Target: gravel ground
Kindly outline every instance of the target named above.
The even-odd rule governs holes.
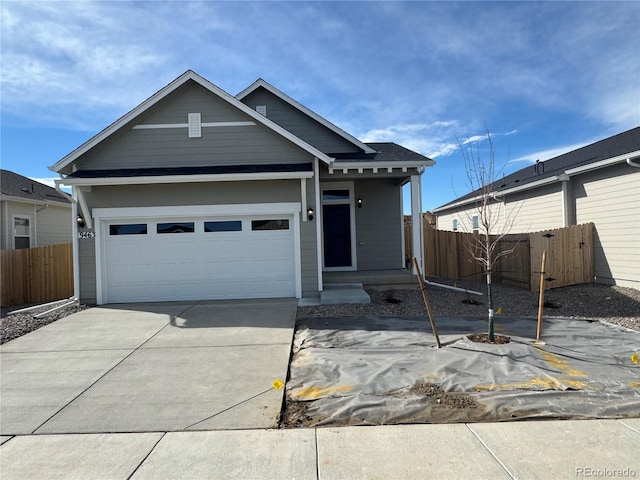
[[[597,284],[584,284],[545,291],[544,317],[556,317],[597,319],[620,325],[640,332],[640,290]],[[335,305],[310,306],[298,308],[298,317],[371,315],[384,316],[425,316],[426,312],[419,287],[405,287],[399,288],[366,288],[367,293],[371,296],[371,304]],[[455,284],[459,287],[482,292],[482,296],[471,295],[428,285],[426,289],[435,317],[458,316],[486,316],[486,284],[476,282],[460,281]],[[498,284],[493,284],[494,310],[503,316],[512,316],[537,317],[539,293]],[[453,283],[440,280],[433,280],[439,283]]]
[[[87,305],[81,305],[75,304],[60,310],[40,319],[33,318],[33,316],[51,309],[51,306],[37,309],[32,311],[8,316],[9,312],[30,306],[32,305],[24,305],[2,308],[0,322],[0,345],[19,337],[66,316],[85,309]]]
[[[595,284],[587,284],[550,290],[545,293],[545,317],[586,318],[602,320],[640,331],[640,290]],[[425,316],[426,312],[420,291],[417,286],[405,286],[394,288],[367,288],[372,304],[330,305],[303,307],[298,308],[298,317],[371,315],[384,316]],[[431,286],[426,289],[435,316],[486,316],[486,284],[460,281],[455,284],[459,287],[483,292],[483,296],[471,295]],[[25,313],[8,316],[9,312],[29,305],[2,308],[0,323],[0,345],[71,314],[86,309],[87,305],[73,305],[41,319],[34,319],[33,315],[47,311],[48,307]],[[493,287],[494,309],[504,316],[537,317],[538,293],[495,283]]]

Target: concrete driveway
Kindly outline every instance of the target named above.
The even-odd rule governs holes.
[[[0,435],[5,436],[37,433],[101,433],[266,428],[275,427],[282,403],[283,391],[272,388],[273,380],[286,378],[297,303],[295,299],[276,300],[224,301],[112,305],[88,309],[60,320],[0,347]]]

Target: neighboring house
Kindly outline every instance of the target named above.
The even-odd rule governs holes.
[[[518,171],[495,182],[493,186],[494,201],[492,206],[495,217],[502,219],[493,234],[505,229],[510,233],[532,232],[594,222],[596,231],[595,246],[595,270],[597,282],[620,285],[640,289],[640,126],[630,130]],[[444,230],[472,231],[476,225],[478,191],[473,191],[432,211],[437,217],[437,229]],[[504,219],[514,220],[511,227],[505,227]]]
[[[316,297],[323,288],[323,274],[327,271],[354,271],[400,269],[405,267],[402,186],[411,183],[413,216],[421,218],[420,175],[434,161],[393,143],[363,143],[260,79],[234,97],[189,70],[50,168],[65,177],[57,183],[72,186],[74,215],[85,224],[75,239],[76,293],[83,302],[107,303],[137,301],[282,297]],[[412,249],[421,262],[422,230],[412,229]]]
[[[0,247],[4,250],[31,248],[64,243],[70,243],[72,239],[72,209],[71,202],[53,188],[23,176],[7,170],[0,170],[1,191],[0,208]]]

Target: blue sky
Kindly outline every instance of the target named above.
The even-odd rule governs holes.
[[[1,8],[1,167],[39,180],[55,177],[48,167],[188,69],[192,69],[233,95],[260,77],[363,141],[394,141],[437,160],[423,177],[423,208],[428,211],[470,191],[457,141],[482,135],[486,125],[494,135],[496,162],[507,174],[538,160],[543,160],[640,125],[640,2],[126,2],[52,2],[3,0]]]

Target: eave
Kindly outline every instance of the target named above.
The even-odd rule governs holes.
[[[30,199],[22,197],[10,196],[11,195],[1,194],[0,199],[2,201],[9,201],[22,203],[34,205],[51,205],[69,208],[71,208],[71,204],[66,202],[61,202],[53,200],[46,200]]]
[[[186,175],[136,176],[138,177],[112,177],[90,178],[64,178],[55,180],[56,184],[71,186],[99,186],[122,185],[164,184],[181,183],[198,183],[207,182],[242,181],[304,179],[313,177],[313,172],[277,172],[214,174]]]

